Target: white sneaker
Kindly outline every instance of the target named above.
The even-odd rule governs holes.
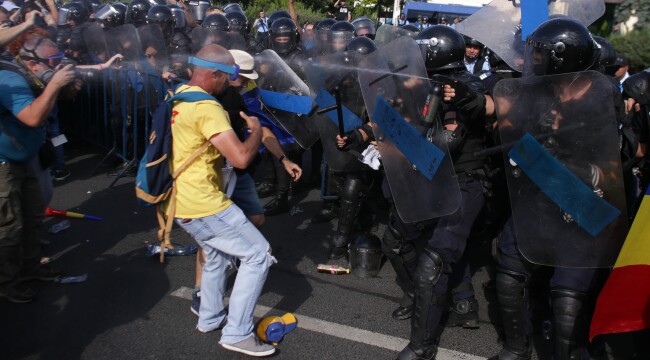
[[[223,348],[233,351],[256,357],[261,357],[271,355],[275,353],[275,347],[271,345],[262,342],[257,336],[253,334],[253,335],[244,340],[234,344],[221,344]]]

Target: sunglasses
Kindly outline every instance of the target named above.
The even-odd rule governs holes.
[[[228,65],[216,62],[212,62],[201,59],[194,57],[188,57],[188,63],[197,66],[209,69],[220,71],[227,74],[229,81],[234,81],[238,78],[240,73],[240,69],[239,65]]]
[[[145,56],[144,54],[145,58],[150,59],[155,57],[157,55],[155,54],[145,54]]]

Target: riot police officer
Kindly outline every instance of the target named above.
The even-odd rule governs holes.
[[[226,12],[225,16],[228,20],[229,24],[229,30],[230,32],[238,34],[242,36],[246,43],[246,50],[250,53],[257,54],[265,49],[264,45],[256,40],[254,36],[249,33],[249,29],[248,18],[242,12],[231,10],[232,11]]]
[[[126,18],[126,23],[130,23],[137,27],[147,24],[147,15],[152,6],[148,0],[134,0],[129,3],[127,7]]]
[[[355,26],[350,23],[346,21],[338,21],[332,25],[329,29],[327,33],[327,39],[328,47],[327,52],[331,54],[335,53],[344,52],[347,46],[347,44],[355,35]]]
[[[106,4],[99,8],[96,13],[96,17],[102,24],[103,28],[107,30],[125,24],[126,13],[127,11],[127,7],[124,3],[118,2],[113,2],[115,3]]]
[[[59,29],[57,36],[57,45],[65,52],[67,56],[73,58],[78,61],[84,61],[85,46],[82,34],[89,19],[90,14],[87,8],[84,4],[77,2],[71,2],[63,5],[59,13],[58,23]]]
[[[575,216],[568,215],[546,196],[536,193],[534,188],[522,189],[524,178],[516,176],[522,164],[514,165],[513,155],[509,153],[511,164],[507,172],[511,196],[515,190],[522,198],[512,197],[512,217],[506,225],[498,246],[497,290],[505,337],[498,359],[507,360],[530,359],[532,350],[531,325],[529,310],[529,288],[535,267],[534,263],[553,266],[550,282],[550,302],[552,309],[553,359],[588,359],[587,342],[589,316],[588,299],[594,285],[595,267],[607,264],[606,257],[613,263],[617,252],[615,243],[626,231],[620,219],[613,221],[604,239],[597,239],[582,230],[576,232]],[[518,89],[526,90],[526,86],[537,86],[529,91],[518,91],[516,102],[508,101],[508,95],[495,100],[503,105],[498,113],[499,119],[503,116],[513,125],[509,131],[516,131],[519,123],[539,129],[544,148],[588,186],[595,189],[604,188],[600,195],[619,209],[620,217],[624,217],[624,206],[619,206],[624,191],[607,175],[600,176],[603,166],[612,166],[607,171],[619,178],[615,164],[619,160],[615,122],[607,108],[607,101],[593,101],[609,96],[612,107],[608,81],[595,73],[577,73],[591,68],[598,59],[597,46],[585,26],[576,20],[566,17],[560,17],[543,22],[526,40],[524,76],[556,75],[545,81],[532,79],[525,82],[514,82]],[[561,130],[591,109],[599,113],[589,115],[590,129]],[[526,107],[526,114],[535,114],[538,120],[528,115],[518,122],[515,108]],[[598,152],[588,151],[592,139],[598,139]],[[535,104],[553,104],[554,109],[534,109]],[[527,222],[529,210],[535,217],[534,222]],[[503,127],[500,131],[503,140],[508,133]],[[599,88],[603,90],[604,97],[598,97]],[[602,249],[603,244],[611,246],[608,251]],[[539,118],[540,113],[550,115]],[[554,135],[549,135],[552,127]],[[611,128],[611,133],[604,132]]]
[[[172,9],[170,7],[163,5],[155,5],[148,11],[146,19],[148,24],[157,24],[161,29],[163,33],[168,55],[172,57],[184,56],[185,57],[189,55],[190,51],[190,43],[189,39],[182,30],[184,24],[180,24],[181,28],[177,29],[176,23],[177,19],[173,14]],[[176,59],[175,63],[182,62],[182,59]]]
[[[466,95],[460,101],[440,106],[439,114],[444,130],[444,134],[454,166],[461,194],[459,208],[451,214],[440,217],[435,225],[430,223],[406,224],[392,206],[388,228],[382,240],[385,252],[398,275],[398,282],[404,291],[413,293],[413,307],[401,306],[392,316],[405,319],[412,310],[410,343],[400,353],[398,359],[433,359],[437,351],[437,337],[441,320],[448,309],[450,278],[452,268],[463,256],[470,231],[485,203],[484,184],[487,180],[484,160],[475,156],[475,152],[485,147],[486,129],[491,125],[486,117],[485,102],[476,101],[484,96],[484,91],[478,78],[468,73],[463,63],[465,45],[462,36],[451,27],[436,25],[423,30],[416,38],[421,50],[429,76],[442,75],[447,77],[445,81],[453,83]],[[416,254],[414,242],[424,235],[427,228],[433,229],[421,254]],[[458,302],[462,301],[467,311],[476,312],[476,303],[469,291],[464,299],[452,299]],[[465,267],[454,270],[464,272]]]
[[[374,40],[376,31],[374,24],[371,19],[364,16],[355,19],[351,22],[355,29],[355,36],[361,36],[368,37]]]

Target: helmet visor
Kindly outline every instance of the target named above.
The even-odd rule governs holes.
[[[182,9],[178,8],[174,8],[173,10],[172,8],[172,13],[175,19],[175,29],[183,29],[186,27],[186,23],[184,13]]]
[[[101,20],[105,20],[109,18],[110,16],[115,15],[120,13],[110,4],[105,4],[98,10],[97,11],[95,15],[97,19]]]
[[[67,25],[68,21],[71,20],[71,12],[70,10],[65,8],[61,8],[58,13],[58,17],[57,24],[58,26],[62,26]]]
[[[554,44],[536,41],[529,36],[526,41],[526,46],[524,52],[524,57],[523,76],[540,76],[558,73],[555,70],[562,65],[564,60],[562,54],[566,48],[562,42]]]

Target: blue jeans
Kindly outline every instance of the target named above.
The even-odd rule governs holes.
[[[220,343],[233,344],[249,338],[253,332],[253,313],[267,276],[269,267],[277,261],[269,252],[270,246],[264,237],[236,205],[231,205],[224,211],[207,217],[192,219],[184,224],[182,219],[177,219],[177,223],[194,238],[204,251],[206,260],[203,270],[201,290],[201,301],[199,321],[197,326],[206,331],[215,330],[227,316],[227,325],[223,328]],[[226,291],[227,271],[234,257],[241,261],[230,299],[228,312],[226,311],[223,300]]]
[[[255,182],[251,175],[248,172],[243,171],[237,172],[237,176],[235,188],[231,197],[231,200],[243,211],[246,216],[260,215],[264,214],[264,210],[260,203],[260,201],[255,188]]]

